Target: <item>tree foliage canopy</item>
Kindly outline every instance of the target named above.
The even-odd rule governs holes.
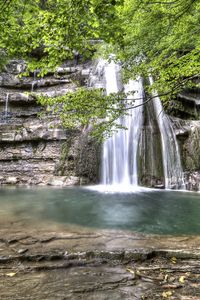
[[[193,84],[193,79],[200,75],[200,41],[199,37],[200,27],[200,5],[199,1],[191,0],[163,0],[159,1],[155,0],[146,0],[138,1],[126,0],[121,13],[124,35],[122,43],[120,45],[120,57],[124,64],[126,71],[126,76],[130,76],[139,74],[145,76],[151,73],[155,79],[155,86],[158,93],[169,93],[170,97],[172,93],[176,93],[188,84]]]
[[[35,1],[21,0],[9,1],[4,1],[2,7],[4,10],[4,14],[0,16],[0,48],[5,50],[8,57],[18,57],[26,59],[29,63],[29,69],[39,68],[43,70],[47,69],[51,69],[60,64],[65,59],[73,58],[73,50],[77,51],[86,57],[91,55],[94,48],[92,41],[100,38],[107,40],[113,34],[113,39],[119,30],[114,30],[117,27],[115,7],[119,1],[77,0],[37,0]],[[111,2],[116,2],[114,6]]]
[[[125,80],[139,76],[147,77],[150,73],[155,79],[154,87],[159,94],[165,95],[162,99],[167,100],[174,94],[185,87],[193,85],[195,79],[199,78],[200,66],[200,2],[196,0],[37,0],[33,1],[23,0],[4,0],[0,5],[4,13],[0,15],[0,40],[1,64],[6,58],[19,57],[28,60],[30,70],[39,69],[44,71],[51,70],[60,64],[63,60],[72,58],[74,49],[86,57],[91,56],[95,49],[94,40],[100,40],[108,44],[107,52],[111,51],[115,52],[123,67]],[[92,95],[82,89],[79,94],[79,101],[76,95],[71,95],[71,101],[83,103],[84,99]],[[98,92],[92,92],[103,108]],[[97,118],[102,118],[102,111],[96,110]],[[68,95],[66,101],[71,109]],[[114,104],[110,100],[110,108]],[[113,113],[113,119],[118,116]],[[108,99],[104,98],[106,105]]]
[[[26,58],[31,63],[40,68],[53,67],[61,63],[64,59],[73,57],[73,49],[87,57],[95,48],[91,40],[99,39],[112,45],[121,60],[126,71],[126,76],[130,77],[152,73],[162,86],[164,82],[176,83],[183,79],[189,79],[199,74],[199,60],[200,40],[199,36],[200,26],[200,3],[196,0],[73,0],[37,0],[33,1],[23,0],[3,0],[1,6],[3,13],[0,17],[0,49],[10,57]],[[41,52],[39,56],[34,57],[35,51]]]

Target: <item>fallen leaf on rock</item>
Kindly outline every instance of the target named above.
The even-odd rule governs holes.
[[[141,275],[139,270],[135,270],[130,268],[128,268],[125,270],[129,272],[133,275],[133,279],[137,279],[141,278]]]
[[[28,251],[27,247],[26,249],[19,249],[18,252],[19,254],[23,254]]]
[[[168,280],[169,275],[167,275],[169,274],[165,275],[164,280],[164,282],[167,282]]]
[[[180,283],[184,283],[185,281],[185,276],[181,276],[179,279],[179,281]]]
[[[167,292],[163,292],[162,295],[163,298],[170,298],[168,297],[172,296],[172,292],[170,291],[165,291]]]
[[[177,263],[177,258],[176,257],[172,257],[171,260],[172,263],[175,264]]]
[[[6,276],[12,277],[16,275],[16,273],[12,272],[11,273],[7,273]]]
[[[136,275],[135,274],[135,270],[129,268],[125,269],[132,274]]]

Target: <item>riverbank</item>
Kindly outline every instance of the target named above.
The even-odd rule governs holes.
[[[112,299],[167,299],[196,300],[200,298],[200,236],[165,236],[138,234],[127,231],[109,230],[98,230],[75,226],[56,224],[51,222],[40,224],[16,218],[11,219],[0,219],[0,275],[1,279],[0,288],[0,299],[49,299],[68,299],[72,300],[85,299],[93,299],[97,300]]]

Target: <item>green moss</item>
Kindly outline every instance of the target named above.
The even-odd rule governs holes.
[[[60,156],[58,164],[56,166],[55,173],[54,171],[55,175],[57,175],[61,176],[65,175],[66,163],[68,156],[69,151],[71,144],[71,137],[67,142],[63,143],[61,147]]]

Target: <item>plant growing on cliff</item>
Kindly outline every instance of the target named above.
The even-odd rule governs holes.
[[[63,126],[69,129],[74,129],[79,128],[84,131],[89,126],[93,126],[92,135],[98,137],[99,139],[103,137],[108,137],[113,130],[116,129],[123,128],[117,121],[121,115],[125,113],[125,108],[124,106],[126,101],[124,93],[113,93],[107,96],[103,89],[95,89],[79,88],[74,92],[69,92],[65,95],[51,98],[44,96],[38,96],[38,102],[46,107],[46,115],[50,117],[50,119],[52,115],[58,115],[61,121]]]

